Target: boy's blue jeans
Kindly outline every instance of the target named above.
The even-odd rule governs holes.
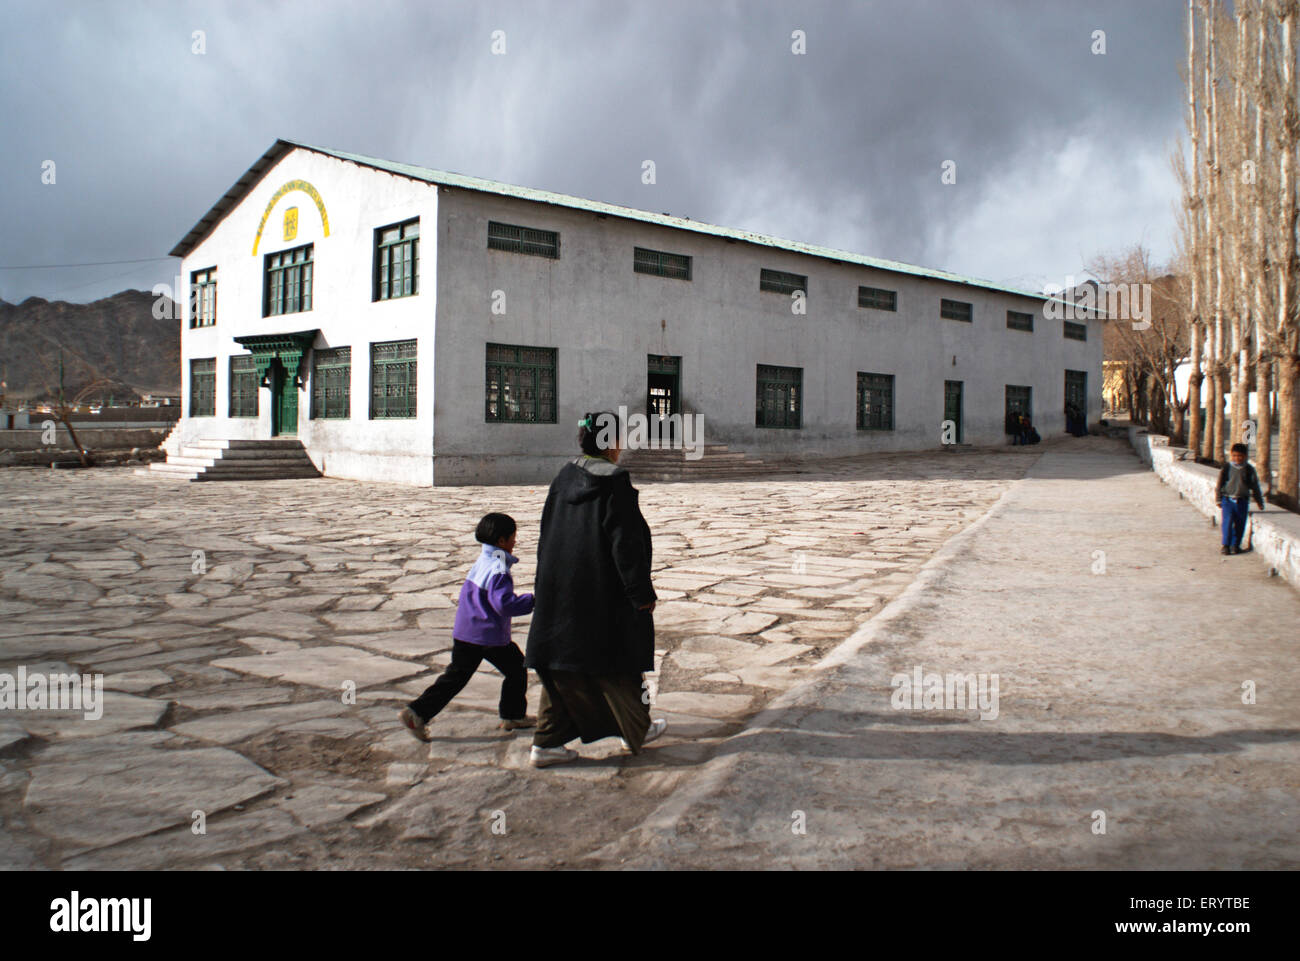
[[[1223,497],[1220,504],[1222,518],[1221,522],[1222,546],[1240,547],[1243,538],[1248,515],[1249,497],[1235,498]]]

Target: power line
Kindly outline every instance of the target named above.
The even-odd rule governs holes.
[[[46,269],[114,265],[147,263],[173,259],[169,257],[156,257],[131,260],[59,264],[31,265],[0,265],[0,270],[23,270]]]

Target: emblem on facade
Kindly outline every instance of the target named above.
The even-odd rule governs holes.
[[[298,226],[298,207],[290,207],[285,210],[284,215],[284,241],[290,241],[296,238]]]

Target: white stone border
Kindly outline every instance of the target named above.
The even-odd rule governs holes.
[[[1170,446],[1168,436],[1149,433],[1145,428],[1130,426],[1128,430],[1129,441],[1141,461],[1151,467],[1160,479],[1173,488],[1203,514],[1218,523],[1220,519],[1219,507],[1213,500],[1219,470],[1194,462],[1188,449]],[[1271,506],[1265,513],[1251,512],[1248,531],[1253,551],[1269,565],[1270,569],[1296,589],[1300,589],[1300,516]]]

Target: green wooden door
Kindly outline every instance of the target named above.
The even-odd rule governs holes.
[[[1070,370],[1066,369],[1065,374],[1064,390],[1066,404],[1074,404],[1082,412],[1087,412],[1087,372]]]
[[[270,367],[272,388],[272,436],[296,436],[298,423],[298,392],[292,378],[280,360],[276,358]]]
[[[962,420],[962,408],[963,382],[945,381],[944,408],[944,421],[953,421],[956,427],[955,443],[962,443],[964,439],[964,432]]]

